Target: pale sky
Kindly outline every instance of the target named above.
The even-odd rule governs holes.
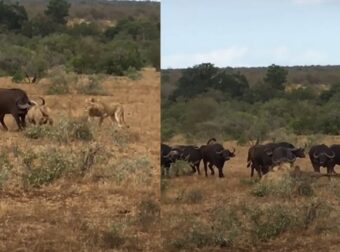
[[[212,63],[219,67],[235,66],[267,66],[271,64],[286,65],[340,65],[340,0],[161,0],[161,63],[162,69],[171,68],[183,68],[206,62]]]

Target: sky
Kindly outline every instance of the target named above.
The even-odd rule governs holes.
[[[162,69],[173,68],[186,68],[202,63],[210,62],[219,67],[239,67],[266,66],[273,64],[288,66],[297,65],[340,65],[340,0],[161,0],[161,63]]]

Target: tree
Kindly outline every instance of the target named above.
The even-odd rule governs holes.
[[[179,79],[177,88],[171,96],[170,99],[175,100],[176,98],[181,96],[186,98],[190,98],[205,92],[211,87],[210,84],[212,80],[218,73],[218,68],[213,65],[214,64],[208,63],[203,63],[193,67],[182,70],[182,77]]]
[[[0,1],[0,24],[4,24],[9,30],[15,30],[17,31],[21,29],[23,25],[28,19],[27,13],[24,7],[18,4],[6,4],[2,1]]]
[[[68,0],[50,0],[47,7],[47,10],[45,10],[45,14],[50,17],[57,23],[62,24],[66,24],[66,18],[69,14],[69,9],[71,5],[66,1]]]
[[[271,64],[273,65],[269,66],[265,77],[264,80],[266,83],[270,84],[272,88],[279,90],[284,90],[284,85],[283,85],[286,81],[287,79],[288,71],[282,67],[278,66],[279,65]]]

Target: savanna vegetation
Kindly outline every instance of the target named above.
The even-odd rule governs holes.
[[[176,135],[181,134],[187,138],[203,140],[215,136],[225,139],[236,139],[241,143],[254,138],[275,140],[275,137],[285,135],[339,134],[340,130],[340,114],[338,108],[340,104],[340,78],[338,66],[322,67],[315,66],[309,67],[284,67],[273,65],[266,68],[218,68],[209,63],[205,63],[181,70],[162,70],[162,140],[167,140]]]
[[[308,157],[308,150],[312,145],[323,143],[329,145],[339,143],[340,123],[340,114],[338,110],[340,103],[340,66],[285,67],[274,65],[264,68],[218,68],[208,62],[185,69],[172,69],[162,70],[162,120],[161,134],[162,140],[171,146],[181,144],[205,144],[210,137],[215,137],[226,148],[236,147],[236,155],[224,164],[225,178],[221,179],[213,175],[191,175],[191,168],[186,161],[176,161],[170,169],[170,176],[163,176],[161,180],[162,204],[162,215],[161,222],[163,247],[169,251],[338,251],[340,246],[339,235],[339,178],[314,177],[312,165]],[[305,151],[306,157],[296,161],[293,167],[287,166],[287,170],[275,169],[259,179],[250,178],[250,169],[247,169],[248,139],[264,141],[286,141],[298,146],[306,146]],[[201,173],[204,168],[201,161]]]
[[[43,97],[54,125],[32,125],[26,118],[27,126],[23,131],[18,131],[13,116],[6,114],[4,120],[10,131],[0,128],[0,251],[160,251],[159,156],[159,127],[160,123],[159,100],[160,77],[159,68],[159,3],[151,2],[116,1],[50,0],[0,1],[0,88],[19,88],[25,91],[32,101],[37,101],[38,97]],[[130,128],[119,129],[108,119],[99,127],[97,118],[88,119],[87,100],[95,95],[96,99],[106,103],[119,103],[124,107],[125,119]]]
[[[73,72],[79,74],[96,74],[100,73],[112,75],[128,75],[146,66],[152,66],[158,69],[160,60],[159,53],[160,30],[159,11],[159,3],[90,1],[68,1],[64,0],[36,1],[26,1],[22,4],[15,1],[0,1],[0,76],[12,76],[15,82],[36,80],[40,79],[46,75],[48,70],[57,66],[64,66],[67,72]],[[116,10],[109,15],[110,10]]]

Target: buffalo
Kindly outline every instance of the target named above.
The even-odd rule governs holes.
[[[256,170],[260,178],[264,174],[265,174],[273,167],[274,163],[281,162],[285,159],[290,161],[290,163],[294,162],[296,157],[304,157],[304,148],[297,148],[292,144],[285,142],[280,142],[278,143],[269,143],[263,145],[257,144],[249,148],[248,153],[247,163],[247,167],[251,167],[251,178],[254,174],[254,170]],[[274,155],[274,161],[273,158],[273,153]],[[275,151],[278,147],[279,149]]]
[[[171,147],[168,145],[162,143],[161,146],[161,167],[164,167],[166,170],[167,175],[169,175],[169,170],[172,162],[167,156],[170,152],[171,151]],[[164,174],[163,171],[162,169],[162,174]]]
[[[271,155],[272,159],[272,162],[274,166],[279,165],[282,163],[289,163],[292,165],[295,161],[297,157],[302,158],[306,157],[305,156],[304,152],[304,148],[295,148],[293,149],[280,146],[276,148],[275,148]]]
[[[217,143],[210,143],[208,140],[208,144],[200,147],[202,155],[204,166],[205,171],[205,175],[208,176],[207,171],[207,167],[208,165],[211,172],[211,175],[214,175],[214,171],[213,166],[217,166],[219,173],[219,177],[224,177],[223,170],[223,168],[225,161],[229,160],[230,158],[235,157],[235,148],[232,152],[227,149],[224,149],[224,148],[221,144]]]
[[[327,169],[327,174],[331,174],[336,172],[334,172],[334,167],[336,163],[340,164],[339,160],[340,158],[340,145],[332,145],[331,148],[324,144],[319,144],[321,145],[316,145],[312,146],[309,152],[309,156],[314,170],[316,172],[320,172],[320,167],[326,167]],[[338,157],[336,157],[336,152],[338,155]]]
[[[201,151],[199,147],[192,145],[177,145],[179,146],[174,146],[166,157],[167,158],[169,158],[173,163],[177,160],[183,160],[188,162],[192,168],[193,174],[197,171],[199,175],[200,174],[200,170],[199,168],[202,157]]]
[[[8,89],[0,88],[0,122],[5,130],[9,130],[4,122],[4,116],[7,114],[11,114],[14,118],[16,122],[19,129],[20,130],[26,127],[25,118],[29,108],[36,104],[29,100],[28,96],[27,96],[26,92],[20,89]]]

